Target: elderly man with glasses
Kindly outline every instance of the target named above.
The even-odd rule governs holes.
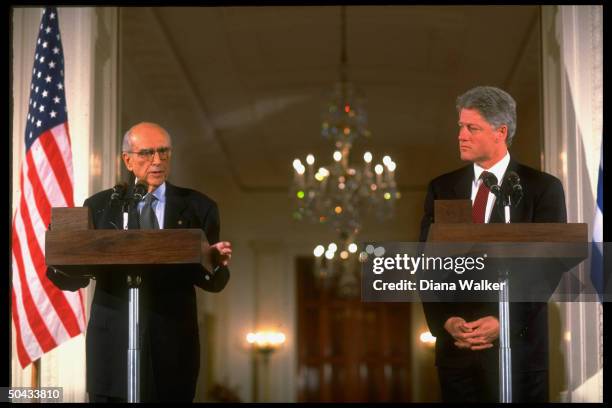
[[[214,201],[202,193],[173,185],[166,181],[170,170],[172,147],[170,134],[158,124],[143,122],[134,126],[125,134],[122,147],[122,158],[127,169],[133,173],[137,182],[148,186],[148,191],[130,216],[129,228],[201,228],[210,244],[210,269],[204,273],[175,269],[148,275],[142,282],[140,303],[141,365],[141,401],[193,401],[200,362],[200,352],[195,286],[214,293],[223,290],[229,279],[228,261],[231,256],[231,243],[219,242],[220,224],[218,208]],[[126,400],[127,395],[128,289],[124,279],[110,274],[97,277],[86,338],[87,368],[87,389],[91,402],[120,402]],[[87,199],[83,205],[92,208],[95,229],[113,229],[122,225],[122,212],[108,205],[114,190],[110,189],[98,193]],[[49,270],[49,278],[63,290],[76,290],[89,284],[89,279],[65,278]],[[135,187],[128,186],[128,196]]]

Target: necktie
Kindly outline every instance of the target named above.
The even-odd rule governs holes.
[[[140,216],[140,225],[141,229],[159,229],[159,225],[154,211],[152,205],[156,198],[151,192],[145,196],[144,203]]]
[[[481,182],[474,201],[472,211],[472,217],[473,223],[485,223],[485,212],[487,204],[489,194],[490,190],[485,184],[482,180],[483,176],[489,172],[483,172],[480,177]]]

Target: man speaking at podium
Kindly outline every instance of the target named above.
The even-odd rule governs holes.
[[[204,274],[177,269],[147,275],[143,278],[140,292],[141,378],[141,401],[193,401],[200,360],[196,297],[194,285],[208,291],[217,292],[223,289],[229,280],[228,262],[231,256],[231,243],[219,242],[220,222],[217,204],[205,195],[193,190],[175,186],[166,181],[170,168],[172,145],[169,133],[157,124],[144,122],[134,126],[125,134],[122,147],[122,158],[127,169],[133,173],[137,182],[146,185],[148,190],[130,216],[129,228],[153,229],[184,228],[201,228],[210,244],[210,265]],[[98,276],[86,336],[87,389],[91,402],[124,402],[127,397],[128,301],[128,288],[125,277],[109,274]],[[91,208],[95,229],[122,229],[122,211],[110,205],[113,188],[96,194],[86,200],[84,205]],[[64,277],[48,269],[49,278],[63,290],[75,290],[88,284],[90,279]],[[134,186],[127,186],[126,198],[133,194]]]
[[[519,175],[524,194],[517,206],[512,209],[512,222],[539,222],[566,223],[566,209],[562,183],[553,176],[520,164],[511,158],[508,152],[516,129],[516,102],[507,92],[494,87],[480,86],[469,90],[457,98],[459,152],[462,160],[470,162],[467,166],[440,176],[430,182],[425,201],[420,240],[426,241],[430,225],[434,221],[434,199],[472,199],[472,218],[475,223],[504,222],[504,211],[494,204],[496,198],[483,181],[482,174],[492,173],[501,185],[505,175],[513,171]],[[448,402],[499,402],[499,338],[498,302],[423,303],[426,319],[431,332],[436,338],[436,360],[443,401]],[[548,324],[546,303],[510,303],[510,339],[512,351],[512,402],[548,402]]]

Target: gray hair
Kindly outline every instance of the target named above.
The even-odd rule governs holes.
[[[130,152],[131,150],[131,129],[129,129],[124,135],[122,143],[122,152]]]
[[[463,109],[475,109],[483,116],[485,120],[495,128],[505,124],[508,128],[506,143],[508,147],[511,145],[516,129],[517,124],[516,111],[516,103],[510,94],[498,88],[490,86],[479,86],[469,90],[457,98],[456,103],[458,113]]]
[[[132,148],[131,141],[132,130],[136,125],[134,125],[124,134],[122,142],[122,152],[130,152]],[[172,139],[168,131],[156,124],[153,124],[163,130],[167,136],[171,147],[172,145]]]

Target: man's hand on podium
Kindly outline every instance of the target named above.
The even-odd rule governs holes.
[[[231,243],[227,241],[222,241],[210,246],[211,254],[211,261],[213,265],[218,266],[228,266],[230,261],[232,252]]]
[[[209,272],[214,273],[218,267],[228,267],[232,252],[231,243],[227,241],[222,241],[212,245],[209,245],[208,241],[204,239],[201,245],[203,257],[203,265]]]

